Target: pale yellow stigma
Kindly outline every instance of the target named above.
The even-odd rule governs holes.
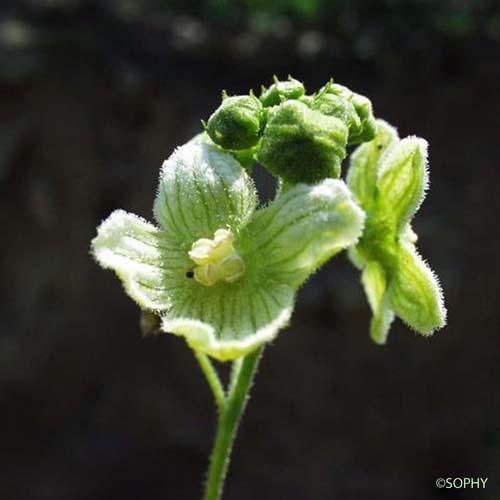
[[[211,286],[219,281],[234,282],[244,274],[245,270],[244,262],[236,252],[233,246],[234,236],[231,231],[224,229],[219,229],[214,233],[214,237],[212,240],[204,238],[199,239],[193,244],[189,253],[190,258],[197,264],[193,270],[195,280],[205,286]]]

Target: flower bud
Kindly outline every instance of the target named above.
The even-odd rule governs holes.
[[[275,77],[274,84],[269,87],[268,89],[262,88],[262,92],[260,98],[261,103],[266,107],[278,105],[282,102],[291,99],[300,99],[305,93],[305,89],[302,83],[290,77],[285,81],[280,81]]]
[[[327,116],[318,111],[311,110],[304,104],[298,101],[290,100],[273,109],[264,132],[258,159],[268,170],[288,183],[293,184],[302,182],[307,183],[314,183],[329,177],[335,178],[340,176],[341,161],[345,158],[348,132],[347,128],[341,120],[332,116]]]
[[[361,126],[361,121],[350,99],[343,97],[345,96],[326,93],[320,93],[314,100],[312,107],[313,109],[317,110],[326,115],[336,117],[342,120],[350,130],[358,130]],[[351,131],[348,136],[351,137]]]
[[[220,106],[209,118],[206,130],[213,142],[225,149],[232,150],[242,150],[250,148],[256,145],[261,136],[263,125],[263,119],[262,106],[259,100],[252,95],[248,96],[237,96],[225,98]]]
[[[327,114],[331,114],[345,120],[346,125],[349,127],[349,144],[357,144],[369,141],[375,137],[377,130],[376,122],[372,109],[371,101],[362,95],[353,92],[347,87],[329,82],[320,90],[316,99],[317,105],[322,112]]]
[[[349,144],[358,144],[372,140],[376,136],[377,128],[376,120],[373,114],[371,101],[367,98],[359,94],[353,93],[352,102],[361,122],[360,128],[351,130],[349,138]]]

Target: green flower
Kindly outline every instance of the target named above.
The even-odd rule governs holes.
[[[363,236],[357,245],[349,250],[350,259],[362,272],[362,281],[373,315],[370,330],[373,340],[381,344],[385,343],[391,323],[396,315],[422,335],[429,335],[445,324],[446,314],[441,291],[437,278],[416,251],[415,245],[417,238],[410,225],[411,220],[423,201],[428,184],[427,157],[427,142],[414,136],[399,140],[396,130],[385,122],[377,120],[378,131],[375,139],[358,147],[352,155],[347,180],[348,185],[367,215]]]
[[[92,244],[93,254],[102,267],[114,270],[122,281],[127,293],[143,310],[152,311],[161,316],[161,329],[184,337],[191,347],[221,360],[234,359],[273,339],[289,320],[293,309],[296,290],[321,264],[344,248],[356,242],[362,230],[364,216],[343,181],[328,179],[314,186],[299,184],[281,195],[266,207],[256,209],[257,200],[253,182],[238,162],[229,154],[198,139],[178,148],[162,167],[154,210],[158,228],[133,214],[119,210],[114,212],[102,223]]]

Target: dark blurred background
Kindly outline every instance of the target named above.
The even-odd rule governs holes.
[[[291,73],[313,91],[331,77],[371,97],[377,114],[399,127],[400,135],[417,134],[430,140],[431,190],[415,222],[420,249],[441,278],[449,311],[449,325],[431,339],[420,338],[396,322],[386,348],[372,344],[368,335],[369,312],[357,274],[343,255],[333,260],[302,290],[293,323],[267,350],[237,442],[225,499],[254,500],[382,500],[499,499],[500,495],[500,376],[499,225],[500,7],[496,1],[296,0],[171,0],[28,0],[4,1],[0,5],[0,228],[1,239],[0,384],[0,499],[5,500],[135,500],[198,499],[216,421],[210,394],[188,347],[174,336],[140,338],[138,308],[123,292],[116,276],[97,267],[88,253],[96,225],[116,207],[150,217],[159,167],[175,146],[189,139],[219,103],[221,89],[237,94]],[[438,477],[489,477],[486,490],[438,490],[434,484]],[[263,193],[272,192],[268,177],[257,173]]]

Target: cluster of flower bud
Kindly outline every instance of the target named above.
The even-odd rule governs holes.
[[[347,145],[371,141],[376,133],[376,124],[370,100],[340,85],[329,82],[316,93],[307,96],[304,84],[290,77],[285,81],[280,81],[276,78],[270,88],[263,87],[259,99],[253,94],[229,97],[224,93],[222,103],[209,119],[205,129],[212,141],[223,149],[231,151],[236,157],[259,162],[274,175],[280,178],[287,184],[314,183],[326,178],[339,178],[341,171],[341,164],[345,157]]]

